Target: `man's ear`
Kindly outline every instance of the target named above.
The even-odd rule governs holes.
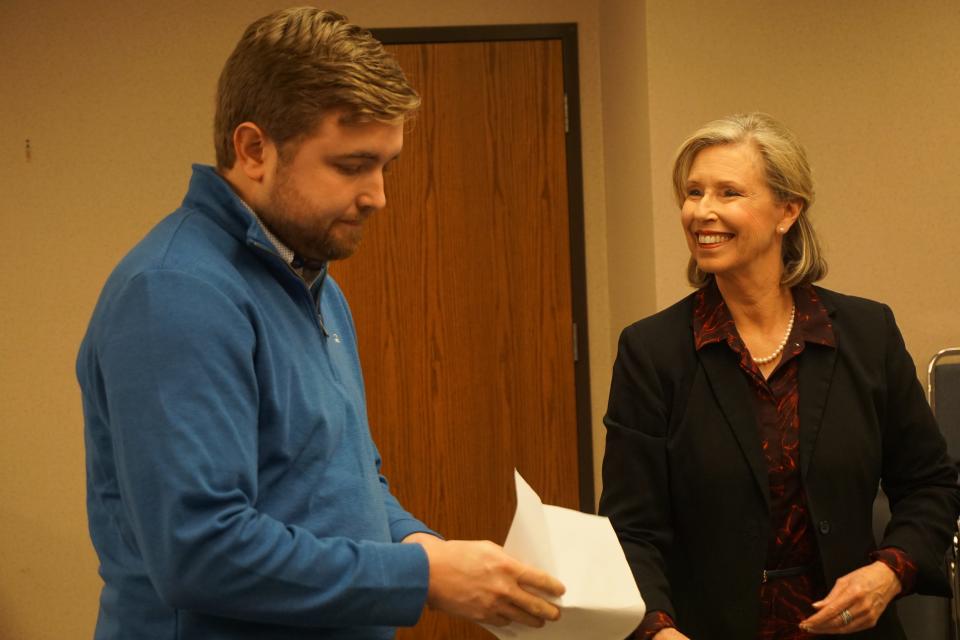
[[[243,122],[236,127],[233,134],[233,143],[236,155],[235,168],[240,170],[251,181],[259,183],[267,176],[276,159],[276,147],[269,139],[261,128],[252,122]]]

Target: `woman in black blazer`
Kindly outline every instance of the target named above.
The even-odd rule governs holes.
[[[687,276],[697,291],[674,306],[630,326],[621,335],[606,418],[607,437],[600,511],[612,520],[649,611],[633,637],[647,639],[798,640],[824,634],[856,634],[856,638],[903,639],[891,600],[909,591],[950,596],[942,561],[960,506],[957,477],[889,307],[813,286],[827,272],[808,213],[814,191],[805,152],[791,133],[768,115],[756,113],[721,119],[705,125],[682,145],[674,162],[673,182],[691,258]],[[880,484],[889,498],[893,516],[878,546],[871,529],[872,505]]]

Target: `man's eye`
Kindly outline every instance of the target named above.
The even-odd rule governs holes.
[[[337,164],[336,167],[339,172],[345,175],[356,175],[360,173],[363,168],[363,164]]]

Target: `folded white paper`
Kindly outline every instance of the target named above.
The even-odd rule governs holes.
[[[558,640],[622,640],[638,626],[645,614],[645,606],[609,519],[542,503],[539,497],[516,471],[517,510],[504,546],[506,552],[521,561],[553,575],[566,586],[565,595],[553,601],[561,608],[561,618],[538,629],[514,623],[505,627],[485,627],[500,639],[509,640],[529,637]]]

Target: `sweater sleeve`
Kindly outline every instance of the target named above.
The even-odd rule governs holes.
[[[386,510],[388,515],[391,537],[394,542],[399,542],[411,534],[420,532],[425,533],[441,538],[440,534],[431,529],[404,509],[391,491],[387,479],[380,473],[380,480]],[[377,452],[376,464],[379,471],[381,463],[381,458]]]
[[[391,537],[394,542],[399,542],[412,533],[422,532],[438,537],[442,537],[403,508],[391,491],[386,477],[380,472],[381,466],[381,457],[374,444],[375,452],[375,459],[385,506],[388,515]],[[348,330],[353,344],[357,344],[357,337],[353,316],[343,293],[338,284],[332,277],[328,276],[325,286],[325,290],[329,295],[330,304],[334,305],[337,312],[347,319],[346,329]],[[360,364],[357,360],[356,365],[359,371]]]
[[[257,337],[245,311],[213,286],[188,274],[168,270],[143,273],[128,282],[110,304],[97,347],[99,386],[110,428],[118,486],[134,552],[140,555],[157,593],[169,606],[237,619],[298,626],[411,625],[418,621],[426,596],[429,566],[422,547],[333,537],[321,538],[302,528],[284,523],[258,510],[258,383],[252,359]],[[402,509],[388,498],[393,533],[404,529]]]

